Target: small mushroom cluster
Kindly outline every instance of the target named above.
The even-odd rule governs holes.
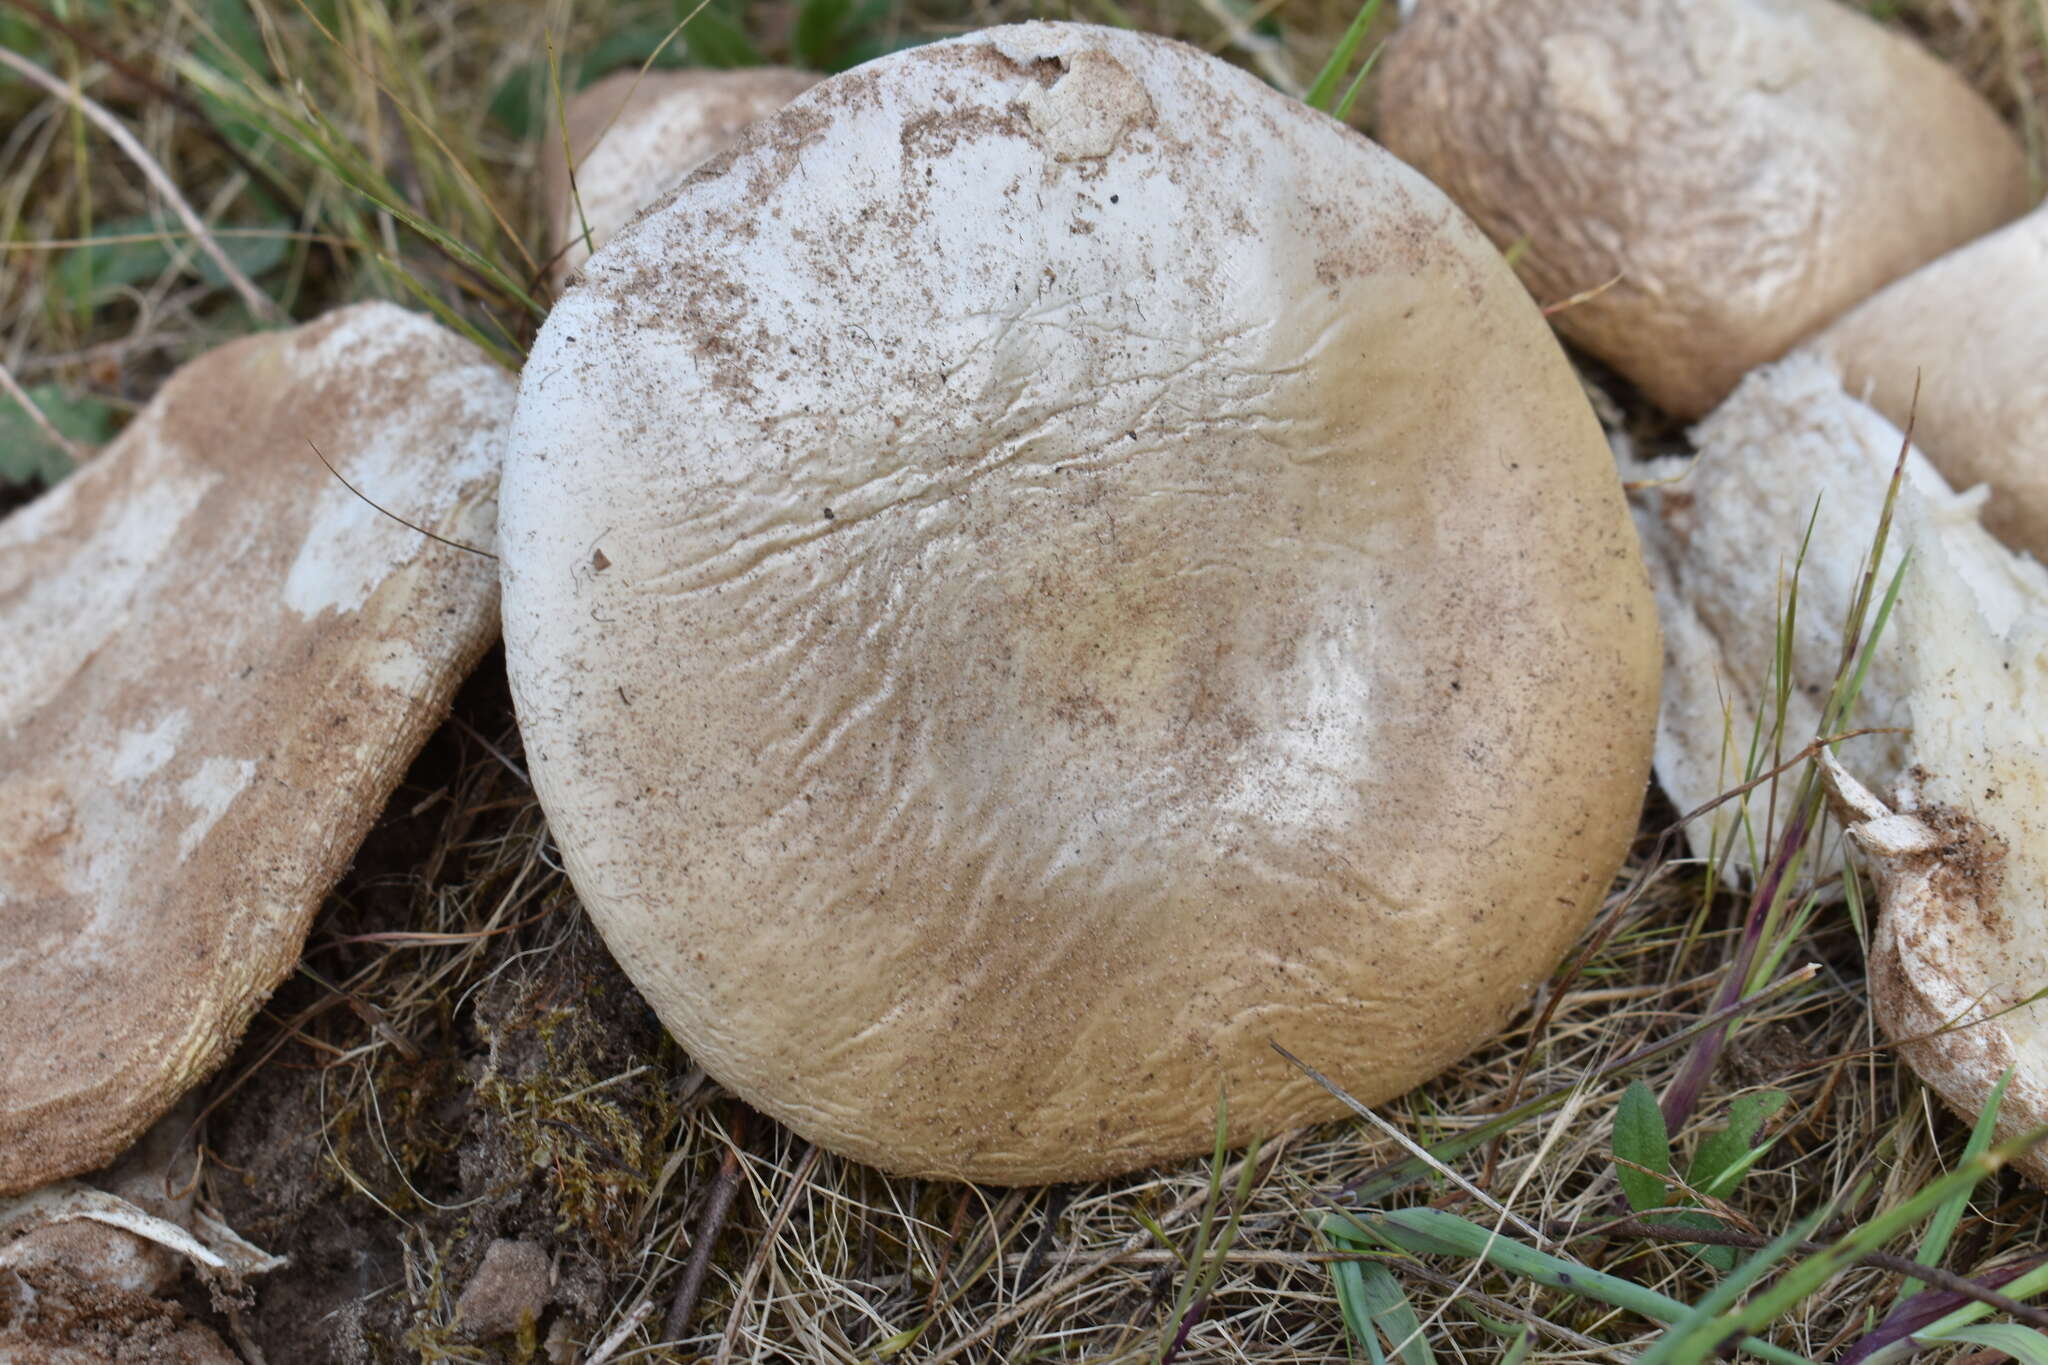
[[[1698,456],[1633,466],[1638,518],[1665,628],[1667,669],[1657,749],[1658,778],[1682,810],[1700,809],[1742,779],[1746,757],[1781,733],[1789,753],[1815,735],[1896,470],[1901,486],[1880,585],[1907,563],[1895,617],[1871,654],[1855,719],[1868,732],[1822,752],[1836,812],[1877,883],[1882,905],[1870,962],[1874,1011],[1907,1060],[1958,1110],[1974,1116],[2010,1065],[2000,1129],[2008,1137],[2048,1121],[2048,1007],[2031,1003],[2048,981],[2048,580],[2033,555],[2048,553],[2048,209],[2034,209],[2020,146],[1991,110],[1926,53],[1830,0],[1568,0],[1543,6],[1426,0],[1386,57],[1380,127],[1388,145],[1442,183],[1512,257],[1538,297],[1560,304],[1558,328],[1680,418],[1712,413],[1691,432]],[[1749,864],[1732,804],[1691,825],[1694,846]],[[1798,610],[1782,642],[1776,633],[1796,577]]]
[[[2048,749],[2043,749],[2048,520],[2048,210],[2029,215],[2019,144],[1938,62],[1829,0],[1423,0],[1385,62],[1381,148],[1224,63],[1163,39],[1075,24],[1019,24],[899,53],[823,81],[799,72],[612,77],[572,101],[547,171],[560,297],[515,385],[466,342],[383,304],[236,343],[186,366],[92,467],[1,526],[0,796],[0,1040],[0,1120],[0,1194],[44,1189],[0,1210],[0,1257],[91,1257],[46,1233],[64,1199],[230,1263],[221,1245],[111,1190],[46,1186],[113,1159],[213,1067],[297,956],[310,918],[498,622],[534,782],[579,895],[625,969],[690,1054],[737,1094],[824,1146],[893,1171],[1024,1184],[1107,1175],[1208,1148],[1222,1096],[1239,1137],[1333,1117],[1340,1104],[1275,1051],[1306,1055],[1369,1103],[1423,1082],[1488,1038],[1541,984],[1600,903],[1635,830],[1650,762],[1682,808],[1706,803],[1775,686],[1769,631],[1786,558],[1823,490],[1787,724],[1819,726],[1803,684],[1825,675],[1920,382],[1899,538],[1915,567],[1864,694],[1877,734],[1828,756],[1835,800],[1886,901],[1872,973],[1880,1015],[1935,1087],[1965,1109],[2012,1063],[2011,1127],[2048,1114],[2039,1006],[1944,1034],[1959,1016],[2015,1004],[2048,979]],[[1530,291],[1569,337],[1696,428],[1697,465],[1647,464],[1633,521],[1594,410]],[[534,1256],[512,1247],[471,1316],[530,1326]]]

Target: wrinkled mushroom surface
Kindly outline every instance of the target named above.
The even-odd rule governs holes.
[[[1816,339],[1814,346],[1835,361],[1847,389],[1902,426],[1912,417],[1914,438],[1955,487],[1985,483],[1993,489],[1983,522],[2010,546],[2048,556],[2048,205],[2020,220],[1901,279],[1847,314]]]
[[[561,126],[551,125],[544,134],[543,183],[556,256],[551,271],[558,285],[639,212],[724,148],[748,125],[774,112],[818,80],[812,73],[776,68],[748,68],[736,70],[620,71],[605,77],[568,99]],[[575,157],[574,192],[562,142],[565,135]]]
[[[1830,0],[1421,0],[1383,62],[1378,132],[1388,147],[1443,187],[1505,249],[1516,248],[1521,275],[1546,305],[1615,283],[1554,317],[1561,332],[1635,381],[1659,405],[1684,418],[1702,415],[1743,376],[1895,278],[2023,213],[2029,201],[2025,155],[2010,129],[1953,71],[1903,37]]]
[[[513,384],[477,350],[412,313],[367,304],[291,331],[246,337],[183,367],[105,453],[0,529],[0,816],[0,1192],[17,1191],[107,1162],[223,1057],[253,1011],[294,964],[310,919],[465,674],[494,637],[496,589],[490,562],[427,539],[368,506],[321,465],[309,440],[356,486],[402,517],[473,545],[492,538],[497,465]]]
[[[521,384],[501,522],[509,669],[534,777],[575,884],[616,955],[679,1039],[722,1083],[826,1147],[893,1170],[1020,1183],[1101,1175],[1208,1147],[1222,1093],[1239,1137],[1334,1115],[1339,1105],[1270,1051],[1279,1041],[1372,1101],[1421,1082],[1493,1032],[1546,974],[1600,899],[1633,831],[1645,780],[1658,665],[1653,612],[1603,437],[1558,347],[1499,255],[1434,187],[1363,139],[1222,63],[1163,39],[1084,26],[1033,23],[926,46],[830,79],[745,135],[719,173],[700,175],[596,254],[545,325]]]

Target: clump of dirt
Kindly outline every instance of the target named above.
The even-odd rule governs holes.
[[[605,1315],[614,1267],[630,1264],[677,1118],[677,1080],[688,1065],[605,949],[547,856],[539,815],[516,773],[517,738],[495,657],[409,775],[315,930],[304,969],[274,1000],[216,1086],[205,1132],[210,1194],[231,1226],[292,1264],[261,1279],[239,1325],[272,1361],[527,1360],[552,1328],[579,1339]],[[535,1242],[551,1257],[549,1306],[531,1332],[480,1344],[457,1318],[456,1302],[496,1238]],[[186,1307],[208,1316],[204,1289],[187,1289]]]

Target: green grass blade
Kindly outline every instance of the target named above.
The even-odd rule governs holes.
[[[1646,1352],[1639,1356],[1635,1365],[1670,1365],[1673,1361],[1702,1362],[1714,1359],[1726,1334],[1715,1335],[1720,1318],[1734,1308],[1745,1292],[1789,1257],[1831,1210],[1825,1207],[1803,1219],[1750,1256],[1726,1276]]]
[[[1937,1209],[1932,1217],[1915,1258],[1920,1264],[1932,1267],[1940,1264],[1955,1229],[1969,1202],[1971,1191],[1965,1190],[1958,1193]],[[1964,1161],[1976,1160],[1989,1148],[1994,1137],[1996,1121],[2007,1086],[2014,1071],[2009,1066],[1995,1085],[1977,1119],[1964,1153]],[[1902,1282],[1896,1298],[1901,1302],[1922,1290],[1926,1286],[1916,1278]]]
[[[1366,81],[1385,49],[1384,42],[1375,47],[1361,66],[1333,111],[1334,116],[1341,121],[1348,119]]]
[[[1960,1163],[1955,1171],[1927,1185],[1895,1207],[1849,1231],[1824,1250],[1797,1263],[1740,1308],[1717,1316],[1690,1335],[1694,1343],[1703,1343],[1710,1354],[1713,1346],[1733,1335],[1751,1333],[1782,1316],[1866,1252],[1877,1249],[1962,1192],[1967,1193],[1983,1180],[2048,1135],[2048,1128],[2040,1128]],[[1670,1358],[1687,1362],[1707,1357],[1678,1354]]]
[[[1435,1357],[1424,1334],[1422,1322],[1390,1270],[1381,1264],[1360,1265],[1366,1302],[1370,1318],[1394,1345],[1396,1354],[1405,1365],[1435,1365]]]
[[[1303,101],[1309,106],[1325,112],[1333,112],[1333,99],[1345,72],[1349,67],[1379,11],[1383,0],[1366,0],[1339,40],[1330,57],[1316,77]]]
[[[1411,1254],[1448,1255],[1482,1259],[1509,1274],[1634,1313],[1656,1322],[1668,1324],[1687,1318],[1693,1310],[1680,1301],[1631,1280],[1601,1272],[1576,1261],[1542,1252],[1443,1210],[1410,1208],[1373,1213],[1332,1215],[1335,1226]],[[1779,1365],[1807,1365],[1803,1357],[1751,1337],[1742,1342],[1743,1350]]]
[[[1942,1340],[1989,1315],[1991,1307],[1979,1301],[1962,1306],[1915,1335],[1915,1340]],[[2023,1301],[2048,1290],[2048,1264],[2033,1269],[2002,1287],[2001,1292],[2008,1297]],[[1877,1365],[1902,1353],[1889,1348],[1870,1360],[1869,1365]],[[1910,1343],[1896,1343],[1906,1351],[1913,1349]]]
[[[1944,1335],[1940,1340],[1980,1346],[2005,1354],[2024,1365],[2048,1365],[2048,1338],[2036,1330],[2012,1323],[1993,1323],[1974,1327],[1958,1329]]]
[[[1332,1266],[1332,1280],[1342,1319],[1352,1338],[1365,1348],[1372,1365],[1386,1365],[1386,1358],[1373,1322],[1365,1272],[1370,1268],[1385,1272],[1383,1268],[1356,1261],[1341,1261]]]
[[[1428,1152],[1436,1161],[1447,1164],[1559,1105],[1578,1092],[1629,1070],[1655,1056],[1682,1047],[1744,1013],[1752,1011],[1811,980],[1817,970],[1809,965],[1738,1001],[1714,1011],[1663,1040],[1602,1065],[1579,1082],[1528,1100],[1487,1122],[1431,1146]],[[1356,1186],[1347,1188],[1346,1195],[1360,1205],[1373,1205],[1410,1186],[1426,1181],[1434,1173],[1428,1162],[1410,1156],[1364,1177]]]

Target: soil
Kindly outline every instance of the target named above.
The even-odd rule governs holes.
[[[464,730],[488,736],[516,764],[519,752],[500,660],[494,653],[456,701],[455,717],[424,750],[316,925],[303,971],[280,990],[213,1087],[202,1139],[210,1156],[209,1192],[230,1227],[292,1263],[255,1283],[238,1325],[189,1283],[183,1306],[233,1340],[235,1327],[272,1362],[531,1359],[550,1333],[582,1340],[610,1303],[612,1271],[636,1241],[679,1109],[672,1097],[686,1064],[609,955],[556,872],[540,869],[554,886],[515,913],[534,922],[483,941],[483,951],[454,959],[450,947],[360,942],[365,935],[427,931],[433,906],[489,884],[508,841],[540,836],[530,793]],[[495,1238],[529,1239],[550,1253],[554,1280],[548,1308],[532,1333],[485,1344],[468,1342],[453,1308]],[[387,955],[395,959],[357,990],[336,989]]]

